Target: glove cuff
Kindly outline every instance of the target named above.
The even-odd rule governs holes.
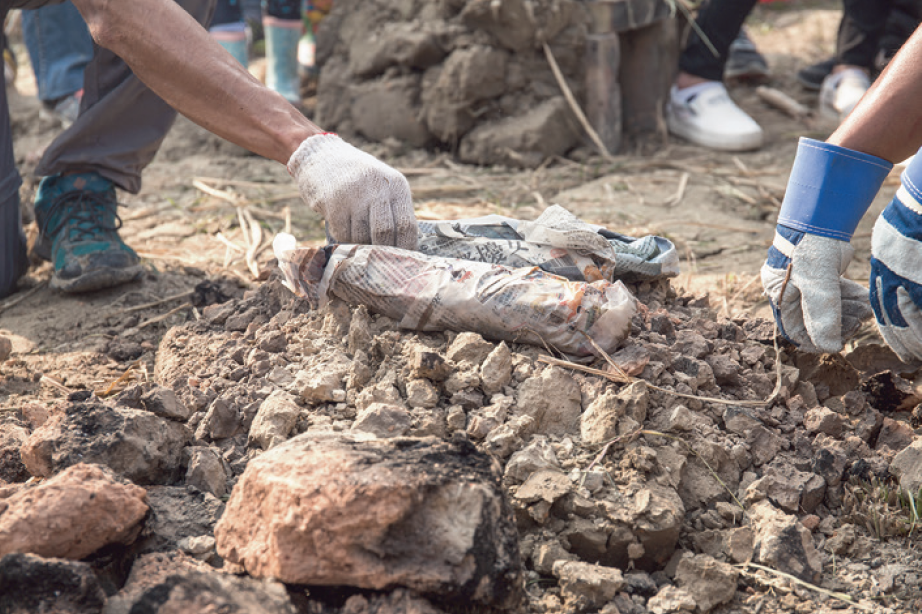
[[[336,133],[325,132],[319,134],[313,135],[304,140],[291,156],[287,165],[288,172],[291,176],[296,178],[302,166],[311,158],[319,154],[325,155],[332,149],[338,149],[343,146],[348,146]]]
[[[874,156],[812,139],[801,137],[778,220],[778,224],[808,233],[849,242],[862,217],[867,210],[893,166],[890,162]],[[922,179],[922,164],[916,176]]]

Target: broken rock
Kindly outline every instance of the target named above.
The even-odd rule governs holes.
[[[139,400],[145,409],[161,417],[182,422],[187,421],[191,416],[193,412],[181,402],[176,394],[172,389],[160,386],[157,386],[142,396]]]
[[[676,614],[682,612],[694,612],[696,605],[696,601],[688,590],[670,585],[664,585],[655,596],[650,598],[647,603],[647,609],[653,614]]]
[[[183,540],[212,536],[216,522],[223,512],[224,504],[214,496],[195,487],[155,486],[148,490],[147,501],[151,508],[138,541],[137,549],[139,553],[166,552],[175,550]]]
[[[804,425],[811,434],[822,433],[834,438],[840,437],[843,431],[844,425],[842,417],[837,413],[825,407],[817,407],[807,411],[804,417]]]
[[[157,484],[172,483],[181,476],[181,451],[190,438],[189,430],[183,425],[171,420],[165,420],[147,411],[124,408],[113,408],[93,399],[85,402],[72,403],[34,432],[21,448],[22,460],[33,476],[49,477],[65,468],[81,463],[94,463],[107,466],[120,475],[138,484]]]
[[[227,481],[228,473],[223,460],[215,449],[204,446],[194,446],[190,452],[190,458],[186,474],[185,483],[217,497],[223,497],[227,492]]]
[[[557,367],[547,367],[539,375],[528,378],[519,386],[517,401],[517,413],[532,416],[536,422],[536,430],[549,435],[563,435],[575,432],[579,425],[581,410],[581,392],[578,384],[566,371]]]
[[[799,471],[790,464],[782,464],[777,466],[771,466],[766,469],[762,477],[748,487],[745,498],[748,503],[761,500],[766,498],[782,509],[790,513],[795,513],[800,509],[811,514],[823,500],[825,494],[826,484],[822,477],[815,474]]]
[[[703,614],[709,612],[718,605],[731,601],[735,595],[736,591],[739,572],[729,564],[722,563],[706,555],[684,556],[679,563],[676,574],[676,580],[678,585],[690,593],[694,599],[699,612]]]
[[[879,449],[885,446],[895,452],[899,452],[912,444],[916,437],[915,432],[907,423],[884,417],[881,428],[877,438],[876,448]]]
[[[505,479],[517,482],[521,482],[537,471],[544,469],[559,469],[559,463],[553,448],[548,444],[546,436],[535,436],[530,444],[512,455],[507,463],[504,475]]]
[[[501,342],[490,353],[483,362],[480,368],[481,387],[488,396],[501,392],[505,386],[510,383],[512,376],[512,354],[505,342]]]
[[[526,503],[534,503],[542,501],[552,504],[572,490],[573,485],[569,478],[561,472],[552,470],[542,470],[531,475],[516,491],[515,498]]]
[[[613,599],[617,593],[624,587],[625,583],[620,570],[578,561],[558,561],[553,566],[553,574],[559,579],[562,595],[566,601],[567,608],[573,611],[582,611],[599,608]]]
[[[822,574],[822,561],[814,546],[810,531],[792,515],[786,514],[772,506],[768,501],[762,501],[751,506],[749,513],[755,535],[755,557],[758,562],[782,572],[791,574],[807,582],[817,583]]]
[[[442,598],[468,600],[500,607],[512,607],[520,601],[520,565],[516,532],[500,486],[501,473],[497,463],[463,440],[447,442],[432,438],[361,441],[351,436],[303,434],[251,460],[235,488],[215,532],[219,554],[232,563],[242,564],[253,577],[273,577],[290,584],[345,585],[376,589],[400,585]]]
[[[582,415],[580,422],[582,441],[587,444],[599,444],[619,435],[618,425],[622,417],[626,415],[632,418],[637,423],[642,424],[646,418],[649,396],[646,384],[642,382],[637,382],[619,391],[607,390],[593,401]]]
[[[372,403],[359,413],[353,425],[351,430],[369,433],[382,438],[400,437],[407,432],[411,424],[411,416],[409,412],[400,406],[384,403]]]
[[[448,359],[458,364],[466,362],[475,367],[479,368],[486,358],[494,349],[494,345],[490,342],[486,341],[481,335],[471,332],[465,332],[457,335],[457,336],[448,348],[447,355]]]
[[[0,556],[15,552],[33,553],[45,557],[82,559],[108,544],[131,543],[137,535],[148,509],[145,490],[135,485],[121,483],[110,471],[97,465],[77,464],[35,487],[22,490],[1,502],[0,509],[5,509],[0,516]]]
[[[267,449],[287,439],[289,434],[296,425],[300,412],[300,408],[286,391],[276,390],[261,403],[249,431],[249,442],[258,446],[263,449]]]
[[[900,485],[905,491],[912,493],[917,493],[922,487],[922,439],[918,439],[909,446],[905,448],[896,455],[890,465],[889,469],[892,475],[899,479]]]
[[[125,587],[110,600],[103,614],[130,614],[140,612],[164,614],[176,612],[245,612],[249,614],[296,614],[297,610],[293,605],[283,584],[270,580],[257,580],[216,572],[186,556],[174,552],[143,555],[135,561]]]
[[[73,614],[100,613],[107,599],[90,564],[75,561],[51,558],[44,558],[30,554],[12,553],[0,558],[0,612],[15,614],[38,613]]]

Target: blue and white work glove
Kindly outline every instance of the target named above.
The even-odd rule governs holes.
[[[774,240],[761,271],[763,287],[770,300],[775,319],[781,333],[805,352],[837,352],[843,349],[845,340],[857,332],[861,324],[872,316],[867,290],[862,285],[842,277],[854,253],[849,241],[893,165],[888,161],[866,154],[811,139],[801,138],[779,217]]]
[[[870,287],[871,304],[881,335],[898,356],[905,361],[922,359],[922,253],[922,170],[922,156],[917,155],[902,174],[902,186],[876,222],[873,230]]]

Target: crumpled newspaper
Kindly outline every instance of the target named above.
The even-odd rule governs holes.
[[[636,300],[620,281],[571,281],[533,266],[512,268],[496,264],[428,255],[392,247],[360,245],[331,245],[321,248],[298,248],[293,236],[281,232],[274,240],[273,247],[288,287],[318,308],[335,296],[353,305],[364,304],[369,310],[394,318],[402,328],[424,331],[448,330],[476,332],[489,339],[525,343],[551,348],[574,357],[586,357],[599,354],[590,339],[606,352],[613,352],[630,333],[631,319],[637,308]]]
[[[497,215],[450,221],[419,221],[419,250],[426,254],[504,265],[510,267],[537,266],[546,272],[562,276],[573,281],[621,280],[638,281],[678,276],[679,272],[679,259],[676,247],[666,238],[650,235],[639,238],[629,237],[583,221],[558,204],[545,210],[537,220],[529,222]]]

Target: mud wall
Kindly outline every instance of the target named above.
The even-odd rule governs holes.
[[[338,0],[318,35],[317,61],[320,68],[316,120],[325,128],[379,142],[394,139],[414,147],[441,147],[453,151],[462,162],[532,167],[551,156],[564,154],[583,140],[583,134],[554,77],[542,49],[546,41],[575,95],[582,101],[584,93],[586,42],[592,19],[585,3],[571,0]]]

